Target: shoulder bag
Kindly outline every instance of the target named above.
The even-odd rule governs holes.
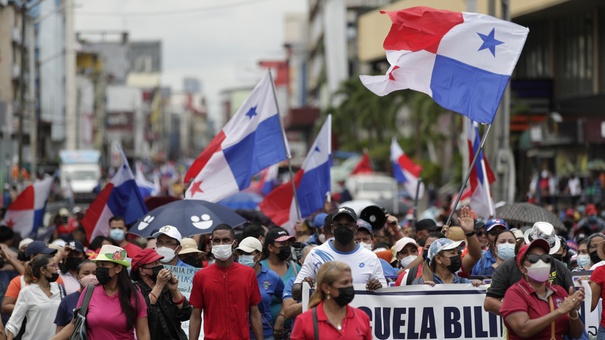
[[[73,319],[74,326],[74,330],[68,340],[87,340],[88,338],[86,326],[86,317],[91,297],[94,290],[95,286],[90,283],[86,289],[86,294],[82,303],[81,307],[74,310],[74,321]]]

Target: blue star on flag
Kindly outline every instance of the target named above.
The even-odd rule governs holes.
[[[314,150],[316,152],[321,152],[318,146],[316,146]]]
[[[493,56],[495,57],[495,50],[496,46],[505,43],[503,42],[495,39],[494,34],[495,36],[495,28],[492,28],[491,32],[487,35],[482,34],[477,32],[477,33],[483,41],[483,42],[481,46],[478,51],[484,50],[485,49],[489,49]]]
[[[249,111],[246,113],[246,117],[247,116],[251,119],[258,114],[256,111],[256,106],[252,107],[251,107]]]

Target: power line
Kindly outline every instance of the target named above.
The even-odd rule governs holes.
[[[252,0],[250,1],[242,1],[235,3],[212,6],[200,7],[185,9],[159,11],[137,12],[123,12],[125,13],[117,12],[82,12],[78,11],[76,15],[89,16],[123,17],[133,17],[156,16],[160,16],[177,15],[198,13],[240,7],[249,5],[253,5],[264,2],[270,1],[272,0]]]

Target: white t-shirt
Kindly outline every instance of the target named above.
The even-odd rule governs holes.
[[[581,185],[579,178],[575,177],[571,178],[570,178],[568,182],[568,186],[569,192],[571,196],[580,196],[582,192]]]
[[[337,261],[345,263],[351,268],[353,284],[365,284],[375,277],[382,285],[382,287],[388,287],[385,279],[381,264],[376,254],[362,247],[357,244],[355,249],[350,252],[341,252],[335,249],[332,244],[332,239],[317,247],[313,248],[307,256],[303,265],[295,280],[295,283],[301,283],[307,277],[311,277],[315,279],[318,269],[323,263],[331,261]]]
[[[56,326],[54,322],[62,296],[60,289],[57,283],[50,283],[51,297],[48,297],[40,288],[37,284],[31,284],[21,288],[12,314],[6,325],[6,330],[11,331],[14,336],[18,334],[25,316],[27,316],[28,322],[23,336],[23,340],[36,339],[48,339],[56,334]]]

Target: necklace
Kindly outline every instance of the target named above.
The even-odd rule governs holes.
[[[222,272],[223,279],[226,279],[226,277],[228,273],[232,267],[234,265],[231,265],[223,274]]]

